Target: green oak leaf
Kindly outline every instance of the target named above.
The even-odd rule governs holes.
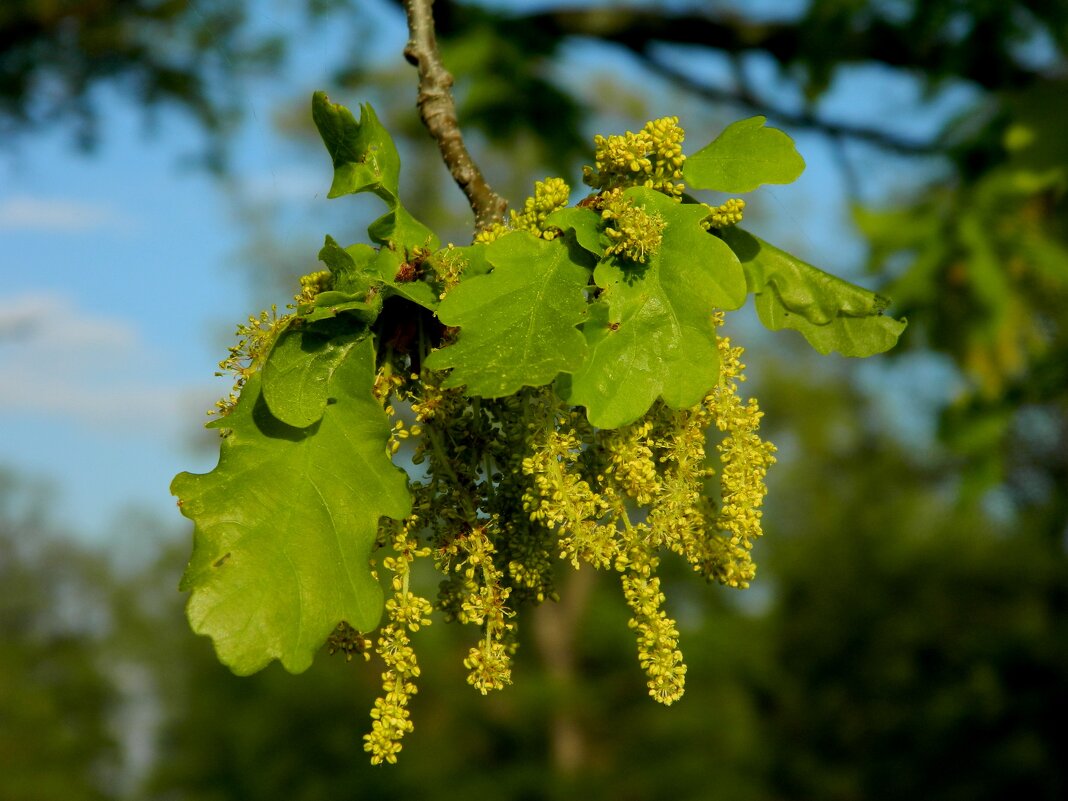
[[[283,423],[298,428],[305,428],[320,419],[327,405],[330,381],[358,340],[352,336],[326,337],[313,331],[290,328],[279,336],[268,355],[263,371],[262,394],[272,415]]]
[[[328,198],[369,191],[381,198],[388,206],[388,212],[369,226],[368,232],[374,242],[410,247],[421,246],[436,249],[441,245],[435,234],[404,209],[399,198],[400,158],[390,135],[382,125],[370,104],[361,104],[359,121],[342,105],[331,103],[325,93],[317,92],[313,95],[312,116],[333,163],[334,175]]]
[[[590,348],[586,363],[558,384],[558,389],[568,402],[586,407],[588,420],[600,428],[614,428],[638,420],[660,396],[673,409],[696,405],[718,381],[719,365],[716,332],[711,319],[713,311],[739,308],[746,298],[745,278],[736,256],[723,242],[708,234],[699,224],[708,212],[700,205],[681,204],[654,190],[638,187],[624,192],[647,212],[659,214],[665,223],[661,245],[645,265],[638,265],[610,256],[599,264],[593,276],[602,291],[582,329]]]
[[[379,274],[374,264],[378,256],[378,249],[362,243],[356,244],[344,249],[331,236],[327,235],[317,258],[326,265],[332,275],[334,290],[347,293],[365,292],[375,284]]]
[[[689,187],[731,193],[746,193],[754,190],[763,184],[786,184],[798,179],[806,166],[789,135],[777,129],[764,127],[766,118],[761,115],[732,123],[711,143],[686,159],[683,168],[684,180]]]
[[[330,401],[320,421],[304,429],[287,426],[272,415],[261,394],[261,373],[250,376],[232,413],[210,425],[227,430],[216,469],[204,475],[180,473],[170,485],[184,515],[195,522],[194,552],[179,586],[191,593],[186,611],[194,632],[212,637],[219,659],[239,675],[254,673],[276,658],[291,672],[305,671],[331,632],[343,621],[364,632],[376,627],[383,607],[383,593],[368,564],[380,517],[405,518],[411,510],[406,475],[385,455],[390,423],[372,393],[375,370],[374,346],[369,336],[354,347],[329,380]]]
[[[566,233],[573,232],[577,243],[583,248],[597,257],[604,256],[604,245],[601,240],[603,224],[600,214],[588,208],[570,207],[555,211],[546,218],[545,224],[559,228]]]
[[[771,330],[792,329],[801,333],[821,355],[836,351],[846,356],[864,357],[884,352],[895,345],[907,322],[883,315],[888,299],[816,268],[733,225],[722,229],[719,234],[741,260],[750,292],[754,293],[757,312],[762,323]]]
[[[440,240],[434,232],[414,217],[400,204],[399,199],[391,210],[370,224],[367,230],[371,240],[384,245],[399,247],[423,247],[433,251],[440,247]]]
[[[448,293],[438,309],[438,318],[446,325],[461,327],[458,341],[431,354],[426,364],[433,369],[453,369],[443,384],[445,388],[466,385],[469,394],[485,397],[509,396],[523,386],[540,386],[550,383],[559,372],[575,370],[585,358],[586,342],[576,326],[585,319],[587,305],[585,290],[589,280],[589,270],[572,260],[569,246],[561,239],[545,241],[525,231],[514,231],[486,245],[485,256],[494,269],[490,273],[465,279]]]
[[[382,298],[374,293],[362,292],[356,294],[334,291],[324,291],[317,295],[312,303],[301,304],[299,308],[300,319],[308,323],[314,323],[334,318],[343,313],[352,313],[369,326],[378,317],[382,307]]]
[[[399,185],[400,159],[394,143],[370,104],[360,104],[360,121],[343,105],[331,103],[325,93],[320,91],[313,94],[312,116],[334,165],[334,177],[328,198],[368,191],[381,192],[386,200],[397,198]]]

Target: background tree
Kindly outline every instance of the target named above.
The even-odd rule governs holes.
[[[21,798],[99,800],[118,797],[111,792],[119,765],[119,752],[109,722],[118,697],[106,667],[97,663],[97,653],[108,623],[107,594],[111,579],[98,558],[60,542],[45,512],[46,487],[32,486],[6,470],[0,472],[0,685],[5,689],[0,695],[0,800]]]

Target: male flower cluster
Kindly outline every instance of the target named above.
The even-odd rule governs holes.
[[[601,216],[607,223],[605,234],[611,242],[605,249],[606,255],[619,255],[639,264],[645,264],[649,258],[655,254],[661,245],[665,223],[660,214],[648,212],[635,204],[631,198],[623,195],[621,189],[614,189],[606,192],[598,198],[597,205],[601,211]]]
[[[709,215],[701,224],[707,230],[713,228],[723,228],[740,223],[743,218],[743,212],[746,204],[742,198],[730,198],[721,205],[713,207],[709,206]]]
[[[584,167],[583,181],[595,189],[606,190],[636,186],[645,186],[675,197],[681,196],[684,186],[681,181],[683,176],[682,169],[685,159],[682,149],[684,130],[679,126],[677,117],[667,117],[647,122],[640,132],[595,137],[595,167]]]
[[[394,595],[386,602],[385,609],[389,622],[380,630],[375,649],[387,669],[382,674],[382,694],[375,702],[371,712],[372,730],[364,736],[364,748],[371,756],[371,764],[395,763],[401,747],[401,739],[413,730],[408,707],[410,697],[418,691],[414,681],[421,673],[408,634],[430,624],[432,607],[429,601],[411,592],[409,588],[410,567],[415,558],[428,556],[431,549],[419,545],[415,535],[421,527],[420,517],[412,515],[404,524],[385,524],[394,529],[390,538],[392,553],[383,560],[383,567],[393,574],[391,585]]]
[[[548,240],[554,239],[558,233],[558,229],[546,224],[547,217],[555,211],[567,207],[570,199],[570,186],[562,179],[555,176],[535,183],[533,196],[526,199],[522,211],[509,210],[509,223],[495,223],[477,234],[473,240],[477,243],[489,243],[511,230],[526,230],[538,237]]]

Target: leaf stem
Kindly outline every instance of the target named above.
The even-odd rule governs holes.
[[[465,146],[459,126],[451,90],[454,78],[444,67],[437,44],[432,9],[433,0],[404,0],[410,37],[404,51],[405,58],[419,70],[419,89],[417,103],[423,122],[438,145],[445,163],[457,184],[467,197],[475,216],[475,228],[479,231],[503,219],[507,202],[491,189]]]

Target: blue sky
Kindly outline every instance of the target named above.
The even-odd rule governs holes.
[[[89,541],[136,538],[134,507],[179,525],[167,485],[178,470],[208,471],[216,461],[200,430],[207,409],[229,386],[212,375],[234,325],[252,310],[248,274],[231,266],[248,233],[235,222],[234,206],[221,185],[204,173],[181,168],[180,155],[189,153],[200,134],[177,114],[163,114],[156,133],[147,137],[138,111],[105,92],[101,147],[88,157],[75,152],[65,131],[45,132],[22,141],[15,150],[0,157],[0,464],[54,483],[52,513],[63,526]],[[325,85],[332,56],[346,45],[347,30],[336,27],[319,32],[293,53],[283,79],[249,83],[245,122],[234,144],[236,178],[252,194],[272,195],[309,210],[322,203],[331,177],[327,158],[310,159],[274,134],[270,122],[277,103]],[[763,200],[777,240],[809,260],[855,276],[864,251],[848,231],[841,176],[831,148],[816,136],[801,134],[796,139],[810,167],[797,185],[768,192]],[[826,113],[845,122],[896,115],[914,136],[968,98],[950,95],[921,115],[916,87],[875,74],[848,73],[825,102]],[[379,25],[367,48],[400,64],[405,35],[400,16],[367,4]],[[900,188],[901,174],[887,162],[861,150],[853,154],[872,196],[885,197]],[[324,232],[293,228],[292,235],[313,253]],[[284,15],[262,17],[263,26],[288,25]],[[774,85],[754,62],[753,73],[770,90]],[[567,55],[578,62],[591,56],[578,46]],[[719,67],[708,63],[705,74],[715,74]]]
[[[205,412],[228,388],[228,381],[212,376],[235,324],[250,313],[249,277],[232,265],[245,237],[224,188],[208,174],[183,167],[183,157],[195,151],[201,135],[181,114],[163,112],[154,131],[147,132],[140,111],[104,90],[100,147],[88,156],[75,151],[65,129],[26,136],[0,162],[0,464],[54,485],[50,511],[62,526],[87,539],[97,541],[117,536],[130,507],[156,512],[164,520],[176,519],[167,485],[178,470],[208,471],[217,457],[203,446]],[[320,30],[292,53],[283,79],[250,81],[245,101],[247,119],[233,146],[238,180],[255,193],[321,203],[331,178],[328,159],[294,162],[294,152],[272,132],[270,123],[276,104],[319,85],[347,30]],[[383,14],[375,49],[399,55],[405,41],[400,19]],[[260,20],[265,27],[289,24],[282,13]]]
[[[243,290],[241,276],[223,269],[227,252],[237,245],[227,226],[228,209],[208,177],[177,171],[171,130],[154,142],[143,139],[138,118],[117,104],[109,110],[103,146],[92,158],[77,157],[62,135],[40,137],[22,146],[17,163],[4,163],[0,194],[0,325],[6,333],[0,341],[0,412],[3,430],[0,460],[21,470],[55,479],[61,493],[53,507],[61,520],[96,532],[119,506],[134,501],[156,507],[166,500],[167,473],[182,448],[182,420],[212,395],[209,367],[215,352],[211,338],[221,319],[236,315]]]

